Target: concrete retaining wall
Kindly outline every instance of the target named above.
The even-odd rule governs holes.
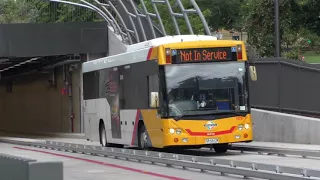
[[[287,114],[276,112],[268,111],[257,109],[252,109],[253,128],[254,136],[254,141],[275,142],[289,143],[312,144],[320,144],[320,119],[314,118],[295,115]]]

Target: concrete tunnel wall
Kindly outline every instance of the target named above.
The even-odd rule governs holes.
[[[6,86],[0,86],[0,129],[8,131],[21,132],[69,132],[70,128],[68,118],[70,121],[69,114],[69,97],[61,95],[61,90],[63,87],[63,81],[61,67],[56,74],[56,81],[57,87],[55,88],[50,87],[48,81],[49,76],[48,75],[33,77],[34,79],[23,82],[17,82],[12,84],[12,92],[6,92]]]
[[[56,87],[50,87],[48,82],[49,76],[48,74],[41,75],[34,75],[27,78],[28,80],[19,81],[12,84],[12,92],[6,92],[6,88],[4,85],[0,85],[0,130],[3,130],[11,132],[35,133],[58,132],[71,132],[71,118],[69,112],[69,108],[70,100],[68,95],[62,95],[61,91],[64,86],[62,68],[62,67],[56,68]],[[82,99],[82,69],[81,64],[77,64],[76,68],[72,72],[72,98],[74,118],[73,127],[75,133],[81,133],[83,122],[81,122],[82,116],[81,108],[82,109],[81,101]],[[93,54],[88,56],[88,59],[94,59],[106,56],[103,54]]]

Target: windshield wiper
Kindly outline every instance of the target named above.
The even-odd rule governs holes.
[[[174,117],[174,120],[178,121],[179,120],[183,117],[186,117],[184,116],[188,115],[189,112],[198,111],[198,109],[196,110],[190,110],[184,111],[184,113],[182,115]]]
[[[212,110],[210,114],[218,115],[221,114],[230,114],[239,115],[239,116],[244,114],[242,112],[232,111],[222,111],[216,110],[216,111],[212,113]]]
[[[240,115],[244,115],[242,114],[246,112],[240,112],[229,110],[225,111],[227,110],[219,110],[212,108],[204,108],[206,109],[202,109],[192,110],[195,111],[199,111],[203,112],[206,111],[209,113],[203,113],[206,114],[212,114],[216,115],[223,114],[231,114]]]
[[[243,116],[245,112],[229,111],[221,111],[214,109],[192,109],[194,110],[190,110],[184,111],[184,113],[182,115],[174,117],[173,119],[177,121],[184,117],[189,115],[189,112],[192,112],[197,111],[202,113],[196,114],[190,114],[190,116],[194,116],[209,115],[215,115],[232,114],[238,116]]]
[[[242,116],[245,115],[241,112],[231,111],[223,111],[208,109],[198,109],[194,110],[190,110],[184,111],[185,112],[181,115],[173,118],[177,121],[184,117],[188,115],[189,112],[199,111],[202,113],[198,114],[190,114],[190,116],[194,116],[209,115],[218,115],[229,114],[233,114],[238,116]],[[209,112],[204,112],[204,111],[208,111]]]

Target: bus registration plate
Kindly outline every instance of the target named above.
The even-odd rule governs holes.
[[[207,144],[214,144],[218,143],[218,139],[214,139],[213,138],[209,139],[206,139],[205,142]]]

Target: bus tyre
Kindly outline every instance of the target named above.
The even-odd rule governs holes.
[[[228,143],[224,144],[218,144],[213,147],[216,153],[226,153],[228,149]]]
[[[104,126],[103,123],[100,127],[100,132],[99,130],[100,138],[100,142],[103,147],[106,147],[107,146],[107,142],[106,131]]]
[[[138,148],[144,150],[145,150],[149,147],[147,145],[148,137],[147,132],[145,127],[144,124],[142,124],[139,129],[138,144]]]

